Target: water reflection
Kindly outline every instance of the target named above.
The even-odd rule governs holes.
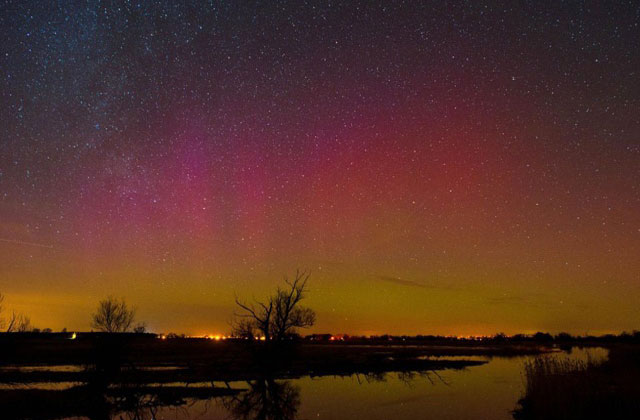
[[[198,386],[153,384],[144,381],[144,372],[126,363],[127,346],[118,338],[105,337],[97,341],[92,353],[93,358],[86,366],[74,369],[53,367],[46,369],[29,367],[25,368],[8,368],[0,369],[0,381],[5,384],[23,386],[7,386],[0,388],[0,404],[3,419],[56,419],[81,417],[93,420],[130,419],[155,419],[159,410],[168,407],[183,407],[192,401],[203,400],[232,395],[240,390],[216,387],[213,383]],[[39,383],[48,383],[48,387],[34,387]]]
[[[69,369],[56,373],[55,378],[81,374],[88,379],[80,385],[61,386],[58,390],[51,386],[47,389],[8,387],[0,388],[0,405],[3,419],[39,419],[86,418],[94,420],[136,420],[196,418],[206,420],[229,418],[240,420],[287,420],[313,418],[349,419],[363,416],[372,420],[390,418],[403,419],[424,418],[427,412],[430,418],[447,419],[470,419],[475,418],[510,419],[512,411],[523,390],[521,372],[525,358],[496,358],[487,364],[462,370],[384,372],[338,376],[303,377],[298,379],[280,379],[266,369],[257,379],[226,384],[221,382],[175,383],[132,382],[131,377],[148,378],[144,375],[172,375],[169,367],[158,371],[146,369],[131,373],[131,367],[114,364],[93,365],[80,372]],[[23,378],[41,378],[48,373],[40,369],[25,369]],[[14,368],[0,374],[3,379],[20,377]],[[591,358],[606,357],[606,352],[590,352]],[[587,352],[574,351],[571,358],[583,358]]]
[[[297,418],[297,413],[301,402],[300,395],[300,387],[293,385],[290,381],[284,380],[276,380],[273,378],[265,378],[248,382],[249,388],[248,390],[237,395],[224,399],[224,405],[234,419],[241,420],[293,420]]]
[[[238,390],[228,390],[211,386],[129,386],[112,386],[100,389],[90,384],[60,390],[24,389],[0,389],[0,405],[3,419],[54,419],[78,417],[88,418],[92,420],[106,420],[122,417],[132,419],[155,418],[159,410],[169,407],[185,407],[193,401],[208,400],[235,393]]]

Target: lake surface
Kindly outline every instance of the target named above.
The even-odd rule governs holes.
[[[115,419],[170,419],[351,419],[357,418],[376,419],[512,419],[511,414],[523,392],[524,380],[522,374],[524,362],[532,356],[507,358],[497,357],[490,358],[466,357],[462,359],[487,360],[486,364],[461,370],[444,370],[428,376],[416,375],[412,378],[401,374],[389,373],[381,377],[352,376],[348,377],[307,377],[289,380],[270,380],[256,381],[251,384],[237,382],[228,384],[234,388],[250,388],[237,396],[194,401],[179,407],[166,407],[153,409],[143,408],[136,413],[123,413],[116,415]],[[575,349],[570,353],[554,353],[543,357],[561,357],[605,359],[607,355],[606,349],[595,349],[583,350]],[[451,356],[443,359],[456,359]]]

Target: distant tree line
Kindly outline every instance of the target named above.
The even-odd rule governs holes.
[[[232,330],[229,339],[274,342],[285,340],[304,340],[310,342],[338,342],[357,343],[416,342],[468,344],[486,343],[491,344],[520,344],[533,343],[563,346],[586,344],[629,343],[640,344],[640,331],[626,332],[596,336],[592,335],[572,335],[566,332],[555,334],[543,332],[509,335],[501,333],[490,336],[465,337],[430,335],[391,335],[363,336],[340,334],[313,334],[301,337],[298,330],[314,326],[316,318],[315,311],[300,304],[306,297],[308,280],[311,273],[297,270],[293,279],[284,278],[284,286],[278,286],[273,294],[262,300],[244,301],[236,297],[235,301],[238,311],[232,324]],[[103,333],[146,333],[146,323],[136,321],[136,310],[128,305],[124,299],[110,296],[98,302],[98,306],[91,318],[91,326],[93,330]],[[4,316],[4,295],[0,292],[0,332],[15,333],[52,333],[50,328],[40,329],[32,327],[29,316],[12,310],[8,318]],[[170,333],[162,338],[189,338],[184,334]],[[66,333],[66,327],[61,332]]]
[[[619,334],[591,335],[574,335],[564,332],[553,334],[546,332],[539,332],[532,334],[522,334],[508,335],[501,333],[490,336],[466,337],[431,335],[382,335],[364,336],[340,334],[314,334],[308,335],[302,338],[306,341],[326,342],[331,341],[356,343],[357,342],[419,342],[442,343],[464,343],[475,344],[479,343],[506,344],[538,343],[543,344],[563,344],[568,343],[572,344],[591,343],[640,343],[640,331],[635,330],[631,332],[623,332]]]

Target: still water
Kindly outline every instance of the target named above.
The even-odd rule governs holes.
[[[512,419],[511,414],[523,392],[524,382],[522,371],[526,357],[464,358],[489,361],[483,365],[470,367],[464,370],[444,370],[428,376],[415,375],[411,378],[401,374],[391,373],[378,377],[353,376],[349,377],[327,377],[256,381],[251,384],[237,382],[229,384],[234,388],[244,388],[249,390],[237,396],[194,401],[182,406],[139,410],[135,413],[125,412],[115,415],[114,419],[263,419],[352,419],[356,418],[377,419]],[[608,355],[604,349],[575,350],[569,355],[562,353],[549,354],[543,357],[562,357],[604,359]]]

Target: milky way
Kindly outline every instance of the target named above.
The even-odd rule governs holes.
[[[234,295],[261,296],[298,267],[313,271],[308,304],[318,311],[317,331],[364,333],[491,333],[499,331],[616,331],[640,327],[640,78],[640,6],[635,2],[616,2],[612,7],[580,2],[433,2],[328,1],[204,2],[4,1],[0,7],[0,291],[6,295],[5,305],[30,313],[37,327],[88,329],[88,311],[107,293],[126,297],[154,330],[196,333],[226,330]]]

